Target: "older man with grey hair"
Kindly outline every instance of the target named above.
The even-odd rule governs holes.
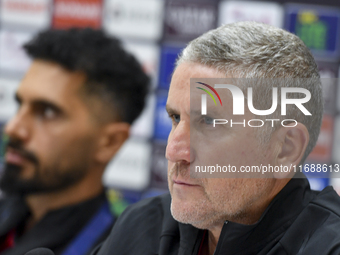
[[[241,22],[222,26],[205,34],[191,42],[184,50],[179,58],[172,78],[166,107],[173,124],[166,151],[168,162],[168,179],[170,194],[142,201],[128,208],[116,223],[108,239],[93,253],[99,255],[119,254],[144,255],[154,254],[165,255],[288,254],[340,254],[340,198],[330,186],[320,192],[312,191],[301,170],[304,161],[315,145],[320,129],[323,109],[321,84],[316,64],[310,52],[298,37],[281,29],[253,22]],[[243,105],[246,100],[248,105],[246,111]],[[277,94],[281,95],[279,104]]]

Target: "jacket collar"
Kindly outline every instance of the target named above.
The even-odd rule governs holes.
[[[226,255],[231,254],[254,254],[263,249],[268,243],[273,242],[282,236],[305,206],[313,199],[315,195],[310,189],[307,178],[292,178],[287,184],[275,197],[262,215],[260,219],[257,223],[251,225],[247,225],[226,221],[222,229],[215,253],[217,255],[222,254]],[[203,236],[203,230],[198,230],[192,226],[179,223],[180,239],[180,255],[182,248],[183,254],[197,254],[196,252]]]
[[[1,237],[7,234],[8,232],[16,227],[25,220],[30,213],[29,209],[25,202],[23,198],[19,196],[11,196],[0,201],[0,237]]]
[[[248,252],[255,253],[263,249],[268,244],[284,234],[284,233],[307,204],[313,199],[314,195],[311,191],[307,179],[293,178],[288,183],[278,194],[273,200],[262,215],[260,219],[257,223],[250,225],[245,225],[232,222],[227,222],[223,227],[217,247],[216,254],[236,254],[240,252],[244,253]]]

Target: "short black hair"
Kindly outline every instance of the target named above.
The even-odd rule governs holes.
[[[113,110],[120,120],[125,122],[132,123],[138,116],[144,107],[146,94],[148,94],[149,78],[143,71],[140,65],[134,56],[124,50],[120,41],[116,38],[107,36],[102,30],[97,30],[89,28],[73,28],[65,30],[58,30],[52,29],[41,32],[35,36],[32,40],[24,45],[27,54],[34,59],[39,59],[54,62],[71,71],[79,71],[85,73],[87,80],[85,86],[89,94],[97,96],[106,104],[109,103],[108,108]]]

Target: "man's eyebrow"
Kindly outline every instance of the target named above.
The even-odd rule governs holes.
[[[177,111],[172,108],[167,104],[165,107],[167,112],[168,112],[169,115],[178,114],[179,114],[178,111]]]
[[[40,106],[52,108],[54,110],[58,112],[64,112],[63,108],[58,105],[55,103],[48,100],[42,99],[35,99],[37,100],[33,100],[32,103],[33,106]]]
[[[58,112],[64,112],[63,108],[54,102],[44,99],[34,99],[36,100],[32,100],[31,103],[34,106],[38,106],[49,107]],[[15,101],[19,104],[23,103],[22,102],[22,99],[18,93],[16,93],[15,96]]]

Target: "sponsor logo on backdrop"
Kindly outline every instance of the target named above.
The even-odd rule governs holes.
[[[301,11],[298,15],[298,21],[295,26],[295,30],[297,34],[305,43],[307,47],[320,50],[325,50],[327,47],[326,42],[328,29],[327,25],[324,21],[320,20],[316,13],[312,11]]]
[[[222,1],[219,6],[219,24],[225,24],[249,20],[263,23],[271,25],[278,27],[282,27],[283,15],[283,9],[281,5],[277,3],[264,2],[250,1]]]
[[[3,23],[8,24],[19,24],[25,26],[31,26],[32,28],[36,28],[41,29],[49,26],[51,17],[51,10],[52,0],[29,0],[31,1],[23,0],[2,0],[0,3],[0,18]]]
[[[126,0],[122,1],[114,0],[109,0],[105,2],[104,10],[103,27],[110,33],[122,37],[129,37],[146,39],[151,40],[158,40],[161,36],[162,32],[163,10],[163,2],[158,0]]]
[[[338,58],[340,55],[339,43],[340,27],[340,10],[335,8],[318,7],[311,5],[288,4],[286,9],[286,29],[300,37],[303,41],[312,51],[316,56],[323,59],[327,58],[332,59]]]
[[[56,28],[81,27],[85,27],[87,26],[97,28],[101,27],[101,22],[102,4],[100,0],[72,1],[56,0],[54,8],[53,25]]]
[[[2,8],[5,8],[6,10],[13,11],[20,11],[27,12],[38,13],[45,10],[46,8],[46,3],[32,2],[20,0],[13,0],[9,1],[4,0]]]
[[[100,7],[96,4],[92,3],[86,4],[82,4],[75,2],[67,3],[69,2],[60,2],[56,5],[55,10],[55,15],[61,17],[69,18],[82,19],[91,19],[95,20],[99,18],[101,12]]]
[[[173,29],[182,34],[198,34],[206,31],[210,29],[215,19],[215,13],[213,9],[204,9],[197,6],[188,6],[185,8],[182,6],[171,6],[167,12],[166,21],[168,25],[172,25]]]
[[[190,40],[216,27],[217,7],[215,3],[208,4],[210,3],[199,4],[195,2],[171,2],[166,6],[164,23],[165,31],[164,30],[165,38]]]

